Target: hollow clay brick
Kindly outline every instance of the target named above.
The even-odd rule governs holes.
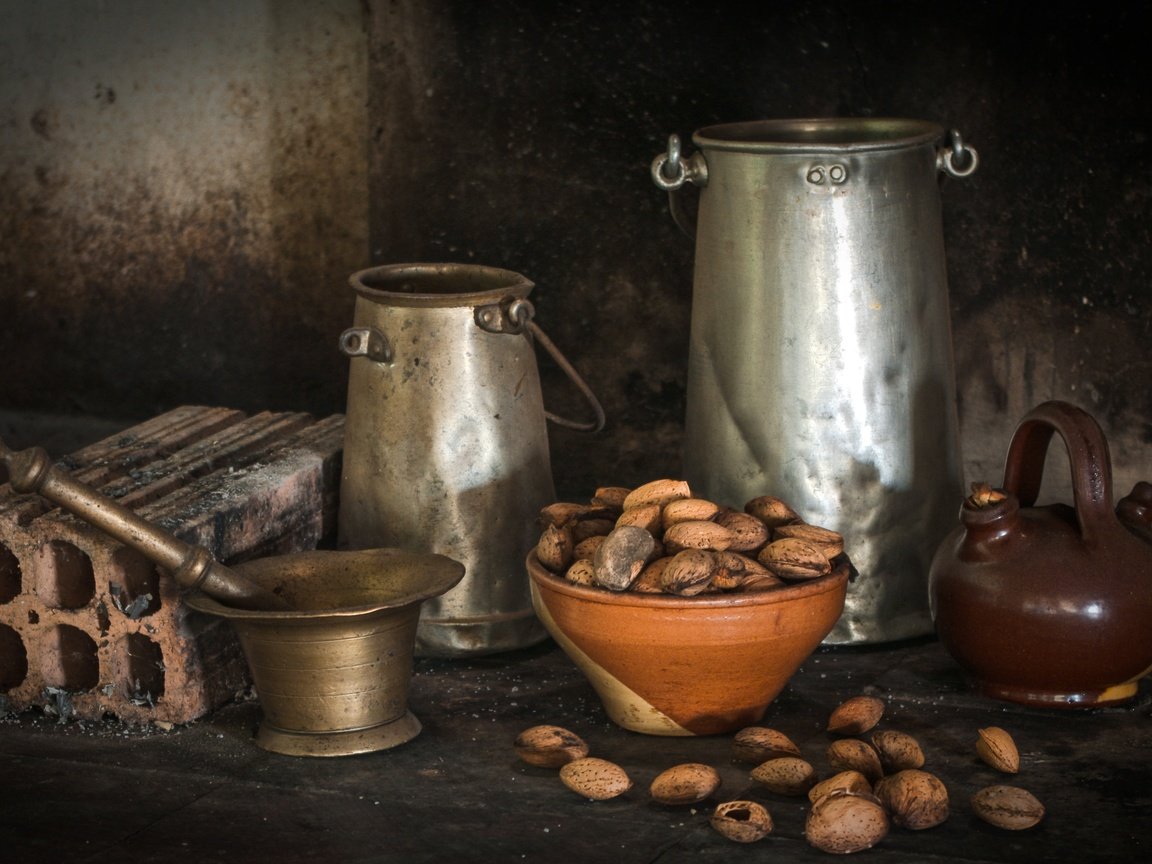
[[[65,717],[96,720],[110,713],[128,722],[188,723],[232,699],[250,683],[242,652],[228,622],[188,610],[171,578],[134,551],[34,495],[18,495],[6,484],[0,486],[0,712],[42,707]],[[231,563],[329,545],[334,537],[343,437],[343,415],[319,419],[302,413],[245,413],[225,408],[186,406],[165,413],[57,460],[71,474],[187,542],[203,545],[220,561]]]

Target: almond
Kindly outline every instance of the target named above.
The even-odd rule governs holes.
[[[667,769],[655,777],[650,786],[650,795],[656,802],[667,805],[681,805],[697,803],[709,797],[719,788],[721,781],[719,773],[709,765],[698,763],[684,763]]]
[[[871,742],[878,754],[885,773],[893,773],[908,769],[919,769],[925,764],[925,758],[922,750],[916,739],[906,733],[893,730],[876,732],[871,738]]]
[[[721,511],[720,506],[713,502],[698,498],[685,498],[671,501],[663,506],[663,523],[666,527],[679,522],[688,521],[712,521]]]
[[[829,529],[800,522],[778,526],[772,530],[773,539],[783,539],[792,538],[802,540],[816,547],[830,560],[835,558],[844,551],[843,537],[839,533]]]
[[[548,525],[542,533],[536,547],[537,557],[542,565],[554,573],[563,573],[571,563],[574,544],[572,534],[567,526]]]
[[[874,728],[882,717],[886,707],[884,702],[876,696],[859,695],[847,699],[832,711],[827,726],[827,731],[843,735],[860,735]]]
[[[742,729],[735,734],[733,740],[733,755],[738,761],[757,765],[782,756],[801,756],[800,749],[786,734],[770,728],[753,726]]]
[[[771,833],[774,827],[772,818],[767,809],[757,802],[741,800],[736,800],[719,804],[710,818],[710,823],[715,830],[725,837],[735,842],[746,843],[756,842]]]
[[[733,551],[754,554],[770,541],[771,533],[767,525],[756,517],[746,513],[730,510],[722,513],[715,518],[716,523],[730,530],[733,535],[733,540],[727,548]]]
[[[629,790],[633,784],[631,779],[620,766],[607,760],[595,757],[583,757],[564,764],[560,769],[559,776],[566,787],[587,798],[594,800],[607,800],[621,795]]]
[[[671,554],[690,548],[723,551],[729,548],[734,538],[733,533],[728,529],[711,521],[693,520],[674,524],[664,532],[663,541],[666,550]]]
[[[596,586],[595,569],[592,560],[585,558],[574,560],[565,573],[565,579],[571,583],[587,586]]]
[[[786,583],[778,578],[768,573],[751,573],[745,575],[739,586],[739,590],[743,592],[753,592],[769,590],[784,586]]]
[[[990,766],[1001,772],[1012,774],[1018,773],[1020,765],[1020,759],[1017,747],[1011,735],[1003,729],[998,727],[989,727],[978,731],[978,739],[976,743],[976,750],[981,759]]]
[[[527,728],[514,739],[514,748],[519,757],[525,762],[531,765],[548,768],[557,768],[573,761],[587,756],[589,751],[588,745],[577,735],[562,727],[546,724]]]
[[[838,854],[848,854],[871,848],[889,833],[890,821],[884,807],[874,795],[837,790],[813,803],[807,814],[804,832],[807,842],[814,847],[826,852]]]
[[[778,794],[790,796],[804,796],[817,781],[817,775],[812,765],[802,758],[790,756],[772,758],[751,770],[752,779]]]
[[[812,544],[797,538],[784,538],[771,542],[760,550],[757,560],[778,577],[788,580],[800,580],[817,578],[831,572],[831,565],[827,556]]]
[[[662,581],[664,570],[672,560],[672,556],[662,556],[650,561],[641,571],[638,577],[630,586],[630,590],[639,593],[664,593]]]
[[[826,757],[829,764],[835,771],[855,770],[864,775],[873,784],[883,776],[883,770],[877,751],[868,743],[859,739],[843,738],[831,743],[826,751]]]
[[[663,506],[673,500],[692,497],[689,485],[686,481],[673,479],[658,479],[644,484],[635,488],[624,498],[622,505],[625,510],[638,505],[655,502]]]
[[[888,812],[894,825],[914,830],[921,830],[934,827],[947,820],[949,813],[949,796],[944,783],[933,774],[917,769],[906,769],[885,777],[878,781],[875,788],[875,794]]]
[[[539,513],[539,521],[542,527],[553,526],[563,526],[579,518],[590,509],[587,505],[565,502],[555,502],[544,507]]]
[[[662,530],[662,508],[660,504],[653,502],[647,504],[643,504],[625,509],[616,520],[615,527],[626,525],[633,525],[643,528],[654,536],[658,536]]]
[[[574,542],[579,543],[591,537],[606,536],[615,526],[615,520],[607,518],[581,518],[571,523],[567,526],[572,532]]]
[[[685,549],[672,557],[661,573],[661,586],[665,592],[685,596],[693,596],[703,592],[708,586],[716,569],[716,559],[713,553],[704,549]]]
[[[573,559],[592,559],[596,550],[603,541],[607,534],[586,537],[576,542],[572,554]]]
[[[974,813],[984,821],[992,825],[1009,830],[1023,830],[1033,827],[1041,821],[1046,813],[1042,803],[1026,790],[1018,787],[1005,785],[993,785],[982,789],[973,795],[970,801]]]
[[[800,518],[794,509],[781,499],[773,496],[766,495],[751,499],[744,505],[744,511],[762,521],[770,528],[780,525],[798,521]]]
[[[604,507],[619,512],[624,509],[624,501],[632,490],[627,487],[601,487],[597,488],[591,500],[592,505]]]
[[[842,790],[860,793],[873,793],[872,785],[864,775],[857,771],[847,770],[838,773],[818,783],[809,790],[808,794],[809,800],[813,802],[837,790]]]

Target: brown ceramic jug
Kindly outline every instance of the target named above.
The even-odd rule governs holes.
[[[1124,525],[1113,508],[1111,464],[1106,440],[1096,421],[1079,407],[1054,400],[1032,409],[1017,427],[1006,458],[1003,488],[967,498],[960,511],[960,525],[938,547],[929,576],[930,606],[940,640],[981,691],[991,697],[1038,707],[1090,708],[1123,702],[1136,695],[1139,680],[1152,669],[1152,546]],[[1070,460],[1074,504],[1035,505],[1041,484],[1048,444],[1054,432],[1064,440]]]

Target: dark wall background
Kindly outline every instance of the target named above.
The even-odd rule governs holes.
[[[610,424],[598,436],[552,428],[554,474],[563,495],[583,495],[600,483],[629,484],[678,471],[691,291],[692,243],[675,227],[647,169],[672,132],[684,137],[710,123],[774,117],[899,115],[932,120],[961,131],[982,157],[975,176],[944,183],[944,214],[963,441],[969,479],[998,479],[1004,450],[1019,416],[1045,398],[1070,399],[1096,415],[1111,441],[1119,491],[1152,473],[1151,343],[1148,74],[1137,6],[969,2],[952,6],[919,2],[684,3],[680,2],[585,3],[370,0],[364,5],[370,246],[359,260],[328,261],[327,270],[415,260],[469,261],[514,269],[534,280],[537,320],[581,370],[606,407]],[[248,409],[344,410],[345,364],[315,347],[213,338],[218,373],[234,359],[244,375],[207,375],[194,350],[164,357],[164,388],[152,387],[153,364],[122,363],[115,380],[75,379],[57,363],[38,374],[36,352],[59,350],[56,323],[23,306],[18,333],[0,330],[0,363],[34,370],[20,380],[0,375],[0,407],[141,419],[170,406],[201,399]],[[269,325],[307,340],[333,340],[351,318],[351,296],[341,278],[301,286],[290,270],[274,275],[236,259],[207,269],[213,285],[149,313],[168,327],[195,315],[204,295],[245,298],[215,311],[231,336]],[[6,260],[0,299],[11,310],[17,291],[51,292],[51,243],[16,248]],[[128,311],[79,298],[87,316],[118,336],[128,357],[149,330]],[[584,407],[552,363],[542,357],[546,403],[556,412],[579,416]],[[111,345],[69,330],[67,347],[82,364]]]

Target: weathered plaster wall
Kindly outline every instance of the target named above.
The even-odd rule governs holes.
[[[5,0],[0,7],[0,130],[0,360],[5,368],[0,403],[4,409],[129,418],[145,417],[177,404],[199,403],[247,408],[341,410],[345,364],[336,350],[336,336],[351,314],[346,274],[365,263],[367,251],[366,41],[362,6],[354,0],[268,2],[228,0],[175,4],[130,0],[48,0],[34,4]]]

